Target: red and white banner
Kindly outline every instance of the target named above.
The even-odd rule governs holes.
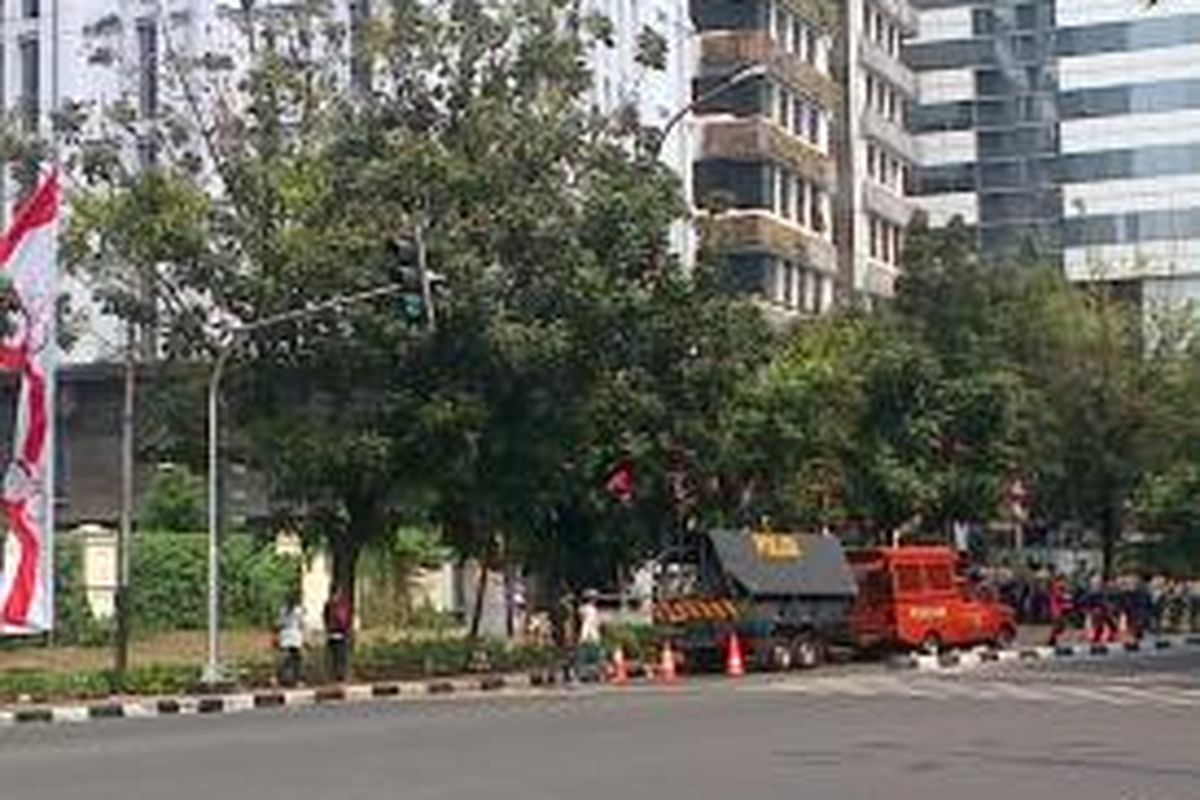
[[[50,630],[53,625],[53,419],[57,282],[57,227],[59,219],[60,193],[57,174],[50,175],[18,211],[12,225],[0,243],[0,268],[10,288],[8,333],[0,344],[0,371],[15,373],[18,383],[14,434],[0,496],[7,529],[0,583],[0,633],[9,635],[34,634]]]

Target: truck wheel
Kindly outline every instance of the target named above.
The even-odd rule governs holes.
[[[999,649],[1007,649],[1011,647],[1016,639],[1017,633],[1011,625],[1003,625],[991,643],[994,648]]]
[[[776,671],[788,671],[795,666],[795,661],[794,654],[791,648],[782,643],[777,642],[771,645],[769,652],[769,669]]]
[[[816,637],[810,634],[804,634],[794,639],[791,648],[793,662],[798,669],[812,669],[821,663],[823,654],[821,644]]]

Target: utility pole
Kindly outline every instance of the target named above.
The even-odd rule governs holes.
[[[220,614],[219,532],[220,514],[219,482],[220,402],[220,387],[226,364],[246,335],[284,323],[297,321],[328,313],[339,313],[347,306],[401,293],[411,287],[403,283],[395,283],[347,295],[341,295],[313,305],[235,325],[226,331],[208,380],[208,483],[207,512],[208,522],[207,658],[201,681],[210,686],[222,683],[224,679],[219,650]],[[431,284],[433,274],[421,267],[425,257],[419,256],[419,266],[422,276],[422,296],[432,297]],[[433,312],[431,304],[426,312],[427,324],[432,325]],[[423,242],[418,248],[419,254],[424,252]]]
[[[120,522],[116,545],[115,629],[114,646],[114,668],[119,686],[123,686],[128,669],[130,629],[130,600],[129,596],[130,558],[134,509],[135,404],[136,380],[136,328],[133,322],[126,322],[123,373],[123,400],[121,417],[120,498]]]

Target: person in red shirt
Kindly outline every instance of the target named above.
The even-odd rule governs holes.
[[[347,593],[341,590],[335,590],[327,600],[324,610],[324,621],[326,633],[327,651],[330,676],[334,681],[343,682],[347,679],[349,668],[349,656],[352,621],[351,607]]]
[[[1056,646],[1065,628],[1066,618],[1070,611],[1070,601],[1066,583],[1062,576],[1058,574],[1054,574],[1051,579],[1049,587],[1048,605],[1051,625],[1050,644]]]

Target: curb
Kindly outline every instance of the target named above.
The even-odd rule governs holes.
[[[986,663],[1002,663],[1016,661],[1057,660],[1108,657],[1137,653],[1151,653],[1188,648],[1200,647],[1200,634],[1183,634],[1171,636],[1161,636],[1125,643],[1075,643],[1002,650],[983,648],[934,654],[910,654],[895,656],[889,662],[894,668],[924,671],[943,671],[975,668]]]
[[[277,689],[216,695],[158,697],[124,700],[106,700],[57,706],[8,707],[0,709],[0,728],[33,724],[78,723],[109,719],[138,719],[179,716],[230,714],[261,709],[351,703],[387,698],[394,699],[453,694],[498,693],[508,690],[520,690],[543,685],[532,675],[511,674],[420,682],[387,682],[282,690]]]

